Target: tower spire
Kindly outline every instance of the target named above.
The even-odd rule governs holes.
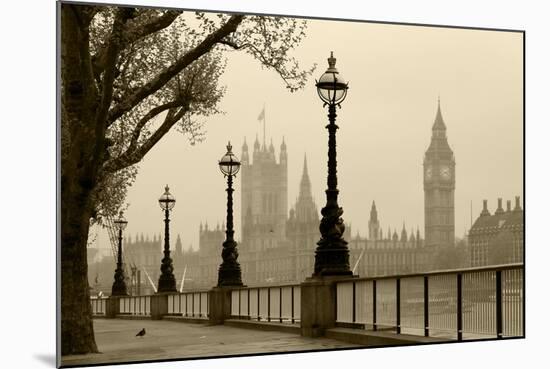
[[[446,130],[446,126],[445,126],[441,111],[440,100],[439,94],[438,96],[438,104],[436,116],[432,129],[433,131],[438,130]]]
[[[311,184],[308,173],[307,160],[307,154],[304,154],[304,158],[303,171],[301,180],[300,185],[300,193],[299,197],[310,197],[311,195]]]

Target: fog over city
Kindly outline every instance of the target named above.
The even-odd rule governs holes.
[[[266,130],[266,146],[273,142],[277,159],[284,136],[288,153],[288,203],[290,209],[298,194],[304,158],[306,153],[313,194],[319,210],[325,203],[327,152],[326,111],[315,90],[315,81],[327,68],[327,58],[332,50],[337,60],[336,66],[349,82],[348,96],[337,113],[338,174],[339,202],[344,210],[343,219],[351,226],[353,235],[367,236],[369,211],[372,201],[376,202],[380,223],[385,235],[388,228],[401,230],[404,222],[408,231],[419,229],[424,236],[423,156],[429,145],[439,98],[449,144],[456,158],[455,235],[461,238],[470,227],[471,209],[474,221],[480,213],[483,199],[489,199],[489,211],[494,212],[498,196],[508,201],[523,194],[523,162],[522,35],[517,33],[333,21],[308,21],[307,37],[293,53],[306,69],[316,63],[318,67],[303,90],[291,94],[277,74],[262,68],[244,53],[230,51],[226,71],[220,81],[228,87],[220,107],[226,114],[204,118],[205,141],[190,145],[187,137],[173,129],[156,145],[139,165],[139,174],[126,199],[129,206],[125,214],[129,223],[125,234],[159,235],[163,232],[163,215],[157,201],[167,183],[177,202],[171,216],[172,241],[180,234],[185,248],[198,248],[199,224],[207,222],[212,228],[226,220],[226,183],[217,166],[229,139],[240,159],[242,143],[246,137],[250,154],[256,137],[263,144],[263,124],[258,117],[265,105]],[[235,215],[236,238],[240,239],[240,177],[236,176]],[[109,248],[106,232],[100,230],[94,246]]]

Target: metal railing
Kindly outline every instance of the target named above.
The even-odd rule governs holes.
[[[524,335],[523,286],[523,263],[497,266],[433,272],[429,273],[368,278],[352,278],[336,282],[336,321],[338,325],[377,330],[389,330],[394,332],[446,338],[461,339],[516,337]]]
[[[90,300],[91,305],[92,309],[92,315],[106,315],[106,305],[107,297],[91,297]]]
[[[119,300],[119,313],[122,314],[136,315],[147,316],[151,315],[151,296],[128,296],[126,297],[121,297]]]
[[[186,317],[207,318],[209,314],[208,308],[209,302],[208,291],[203,291],[186,292],[170,295],[168,297],[168,315],[179,315]]]
[[[300,321],[300,284],[293,284],[291,285],[284,285],[260,287],[247,287],[235,289],[231,291],[231,316],[234,318],[247,319],[253,319],[259,321],[286,323],[295,323]]]

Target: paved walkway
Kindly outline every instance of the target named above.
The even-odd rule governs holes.
[[[62,359],[62,365],[77,365],[152,360],[205,357],[276,352],[302,351],[339,348],[356,347],[361,346],[326,338],[306,338],[296,334],[288,333],[237,328],[220,325],[210,326],[199,324],[162,321],[114,319],[94,319],[94,326],[96,341],[101,354],[96,354],[65,356]],[[146,335],[142,337],[134,337],[142,328],[146,328]]]

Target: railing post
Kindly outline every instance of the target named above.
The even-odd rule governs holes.
[[[260,311],[260,293],[261,289],[259,287],[257,290],[257,315],[258,313],[257,320],[259,321],[261,320]]]
[[[376,299],[377,292],[376,289],[376,280],[374,280],[372,281],[373,285],[373,290],[372,288],[373,294],[373,330],[375,331],[377,330],[377,326],[376,307],[377,306]]]
[[[352,284],[352,322],[355,323],[356,321],[356,284],[355,280]]]
[[[502,300],[502,271],[500,270],[495,271],[496,277],[496,287],[495,292],[496,296],[495,300],[496,306],[496,327],[497,339],[501,339],[503,335],[503,331]]]
[[[300,327],[302,336],[311,337],[317,337],[324,336],[327,329],[333,328],[336,324],[336,309],[337,301],[336,285],[342,276],[332,276],[320,277],[314,276],[305,280],[300,286],[300,298],[301,302],[300,307]]]
[[[282,287],[280,287],[279,290],[279,320],[281,324],[283,322],[282,315],[282,302],[283,296],[282,291]]]
[[[457,340],[460,341],[462,340],[463,323],[462,318],[463,320],[462,301],[462,275],[461,273],[457,273],[457,326]]]
[[[151,318],[154,320],[160,320],[164,316],[168,314],[168,294],[164,293],[159,294],[151,295]]]
[[[400,278],[396,278],[396,333],[399,334],[401,333],[401,316],[400,305],[401,301],[400,292]]]
[[[251,319],[250,308],[250,289],[247,289],[247,314],[248,318],[246,319],[250,320]]]
[[[428,287],[429,289],[428,280],[428,276],[424,276],[424,336],[428,337],[429,335],[429,292]]]
[[[238,292],[238,317],[240,320],[241,314],[241,289],[239,289]]]
[[[208,292],[209,296],[207,300],[208,302],[208,314],[210,323],[215,324],[223,324],[224,320],[230,318],[231,314],[231,289],[227,287],[215,287]],[[192,294],[193,314],[194,312],[194,294]]]
[[[270,322],[271,320],[270,302],[270,287],[267,288],[268,293],[267,306],[267,321]]]
[[[203,293],[201,292],[199,292],[199,297],[198,295],[199,301],[199,317],[202,317],[203,315],[202,311],[203,307],[203,304],[202,299]]]
[[[115,296],[110,296],[105,300],[106,304],[105,309],[105,314],[106,318],[117,318],[115,317],[119,314],[120,308],[120,298]]]
[[[293,324],[295,323],[294,314],[294,286],[292,286],[291,289],[291,323]]]

